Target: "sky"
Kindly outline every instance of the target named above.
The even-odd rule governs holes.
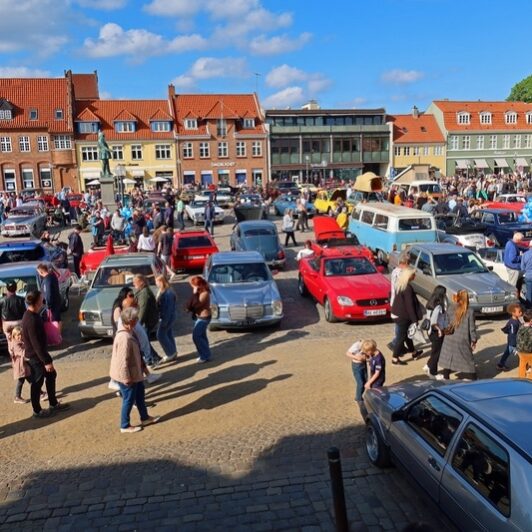
[[[531,74],[529,24],[532,7],[530,0],[136,0],[0,0],[0,77],[61,77],[67,69],[80,73],[98,71],[101,98],[166,98],[168,84],[173,83],[178,93],[226,93],[257,92],[263,108],[296,108],[315,98],[323,108],[384,108],[390,113],[408,113],[414,104],[423,111],[434,99],[469,100],[505,100],[514,83]]]

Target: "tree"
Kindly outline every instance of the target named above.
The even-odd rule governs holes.
[[[507,101],[520,101],[530,103],[532,102],[532,75],[525,78],[513,86],[509,95],[507,98]]]

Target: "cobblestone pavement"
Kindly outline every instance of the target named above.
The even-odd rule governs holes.
[[[209,365],[197,365],[190,335],[191,319],[180,311],[176,334],[179,351],[178,362],[161,367],[162,379],[148,388],[147,396],[152,414],[162,415],[161,423],[131,436],[118,433],[119,399],[107,388],[110,344],[102,341],[81,342],[76,327],[80,297],[73,297],[71,309],[65,317],[65,347],[53,352],[59,374],[58,389],[73,408],[48,420],[32,420],[30,406],[12,404],[13,376],[7,363],[0,364],[0,399],[5,404],[0,423],[0,530],[8,530],[280,530],[334,530],[334,524],[326,452],[334,444],[341,452],[349,520],[352,530],[398,530],[411,521],[431,522],[435,530],[452,530],[442,514],[396,469],[378,470],[369,464],[363,445],[363,420],[353,401],[353,384],[345,349],[358,337],[375,337],[389,361],[390,354],[385,346],[392,336],[392,323],[356,325],[326,323],[321,309],[297,294],[294,251],[289,247],[289,269],[276,277],[285,301],[286,316],[280,328],[271,330],[209,333],[215,358]],[[504,322],[483,320],[478,323],[481,336],[476,357],[481,377],[495,377],[494,356],[501,353],[504,339],[500,329]],[[389,366],[388,383],[422,378],[423,359],[401,367]],[[219,246],[227,249],[230,224],[216,229]],[[182,274],[175,286],[181,302],[187,297],[188,289]]]

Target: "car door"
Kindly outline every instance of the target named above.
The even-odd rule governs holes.
[[[437,283],[435,281],[431,255],[425,251],[421,251],[416,264],[416,275],[415,279],[417,287],[415,291],[427,299],[430,296]]]
[[[437,502],[439,498],[439,486],[446,461],[446,454],[455,434],[463,419],[464,415],[442,398],[433,393],[429,393],[406,407],[401,413],[400,419],[393,421],[390,427],[389,433],[390,449],[396,458],[428,494]]]
[[[308,266],[305,272],[304,281],[307,288],[310,294],[317,300],[321,302],[322,298],[320,291],[320,285],[319,281],[320,271],[322,261],[321,257],[315,257],[307,261]]]

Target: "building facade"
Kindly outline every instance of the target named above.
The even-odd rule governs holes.
[[[271,171],[272,179],[284,180],[296,178],[301,181],[319,181],[331,178],[351,180],[363,172],[372,171],[379,175],[386,175],[390,160],[390,127],[386,122],[386,114],[384,109],[367,110],[323,110],[312,104],[308,108],[296,110],[267,110],[266,116],[270,137]]]
[[[178,184],[200,183],[204,186],[213,185],[263,185],[269,177],[267,150],[267,133],[259,104],[255,94],[202,94],[176,95],[174,87],[169,85],[169,98],[173,105],[173,111],[176,119],[175,130],[178,154]]]
[[[432,102],[425,114],[432,114],[446,138],[446,175],[460,174],[465,175],[518,172],[530,171],[532,156],[532,104],[521,102],[510,102],[452,101],[443,100]]]

